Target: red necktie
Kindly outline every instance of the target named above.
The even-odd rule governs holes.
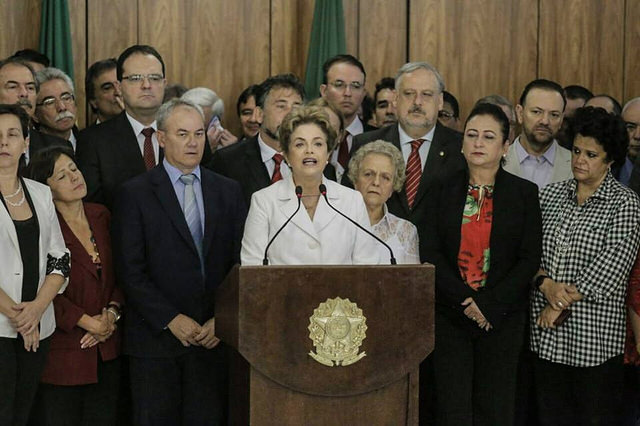
[[[275,166],[271,181],[271,183],[275,183],[283,178],[281,173],[280,166],[283,159],[282,155],[278,153],[277,153],[272,156],[275,163]]]
[[[145,137],[143,148],[143,157],[146,169],[149,170],[156,165],[154,152],[152,142],[152,136],[155,130],[152,128],[143,128],[142,133]]]
[[[411,142],[411,151],[407,163],[405,188],[409,207],[412,208],[417,194],[417,190],[420,183],[422,172],[422,167],[419,152],[420,147],[424,141],[424,139],[419,139]]]
[[[348,165],[349,157],[349,152],[348,141],[347,139],[350,134],[349,132],[345,130],[345,133],[339,147],[338,156],[338,163],[342,166],[345,171]]]

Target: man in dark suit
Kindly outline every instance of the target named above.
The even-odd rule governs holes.
[[[127,312],[124,350],[130,357],[131,386],[134,411],[134,425],[212,425],[223,424],[226,405],[226,373],[225,350],[215,335],[215,290],[235,263],[239,262],[240,246],[246,212],[240,185],[199,166],[205,144],[204,118],[201,109],[189,101],[173,99],[162,106],[158,112],[158,140],[165,153],[163,161],[149,172],[136,177],[122,185],[117,195],[113,219],[114,249],[118,277],[127,297]]]
[[[376,129],[361,121],[357,113],[366,95],[365,87],[366,73],[363,64],[354,56],[346,54],[341,54],[328,59],[323,65],[323,82],[319,89],[321,96],[343,115],[345,130],[338,146],[331,155],[330,162],[335,168],[337,180],[340,182],[347,167],[349,156],[353,146],[353,138],[362,133]]]
[[[157,139],[157,128],[155,116],[162,102],[166,85],[165,66],[162,57],[153,47],[145,45],[134,45],[122,52],[117,61],[117,78],[120,83],[125,110],[114,118],[97,126],[88,128],[80,132],[76,155],[87,184],[87,200],[104,204],[111,208],[116,189],[125,181],[150,169],[162,161],[163,153]],[[210,155],[210,150],[205,146],[205,161]]]
[[[304,97],[304,88],[298,79],[292,74],[282,74],[267,78],[260,86],[255,112],[258,116],[256,121],[261,122],[260,130],[257,135],[216,151],[213,156],[209,167],[214,171],[237,181],[241,184],[247,205],[249,205],[253,193],[290,174],[290,170],[284,161],[277,135],[280,126],[284,117],[295,107],[302,105]]]
[[[354,138],[353,152],[366,143],[381,139],[389,142],[401,150],[407,165],[407,178],[403,191],[394,193],[387,203],[390,212],[415,224],[419,230],[423,228],[420,224],[422,220],[428,220],[425,216],[425,199],[428,186],[439,175],[466,167],[461,152],[461,134],[437,123],[438,113],[443,104],[444,81],[436,69],[426,62],[406,63],[401,67],[396,77],[397,105],[397,124],[359,135]],[[426,237],[420,234],[421,239]]]
[[[29,133],[30,140],[26,161],[30,158],[38,151],[46,147],[54,145],[71,146],[68,141],[52,135],[43,134],[34,127],[34,116],[36,105],[36,100],[39,89],[34,72],[30,65],[18,58],[11,58],[0,61],[0,104],[15,104],[19,105],[28,113],[31,118]]]

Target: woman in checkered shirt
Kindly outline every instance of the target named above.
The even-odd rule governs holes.
[[[569,126],[573,142],[572,155],[573,179],[548,185],[540,193],[543,227],[543,253],[541,267],[532,290],[531,317],[531,348],[538,355],[534,361],[540,424],[545,425],[611,425],[618,424],[623,384],[623,354],[625,334],[625,297],[627,278],[637,252],[640,239],[640,198],[632,191],[617,182],[611,173],[611,166],[625,160],[628,143],[628,136],[622,119],[599,108],[587,107],[578,110]]]

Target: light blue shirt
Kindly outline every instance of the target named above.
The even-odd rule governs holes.
[[[556,145],[555,141],[551,143],[549,148],[539,157],[529,154],[522,146],[518,137],[514,143],[517,156],[520,164],[521,172],[521,177],[535,183],[541,189],[551,182],[556,151]]]
[[[163,166],[169,177],[182,211],[184,211],[184,202],[185,184],[180,181],[180,177],[184,174],[181,171],[169,163],[165,157],[163,160]],[[200,216],[203,236],[204,234],[204,226],[205,222],[203,197],[201,183],[201,173],[200,168],[198,165],[191,173],[196,177],[193,184],[194,192],[199,214]]]

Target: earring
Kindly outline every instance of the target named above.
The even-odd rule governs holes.
[[[460,154],[464,154],[464,150],[462,148],[460,152],[462,153]]]

